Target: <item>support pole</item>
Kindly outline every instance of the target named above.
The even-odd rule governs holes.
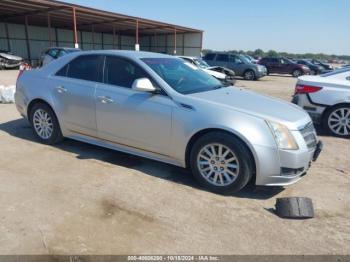
[[[52,41],[51,30],[51,19],[50,14],[48,11],[47,16],[48,31],[49,47],[53,46],[52,45]]]
[[[79,48],[77,33],[77,29],[76,16],[76,12],[75,7],[72,8],[73,12],[73,23],[74,39],[74,46],[75,48]]]
[[[122,36],[120,32],[118,32],[118,49],[121,50],[122,48]]]
[[[57,48],[59,45],[58,32],[58,30],[56,26],[55,28],[55,38]]]
[[[92,36],[92,48],[94,51],[95,47],[95,42],[94,29],[94,25],[91,26]]]
[[[187,34],[183,33],[182,46],[182,55],[185,55],[185,35]]]
[[[84,45],[83,35],[83,31],[80,31],[80,44],[81,42],[80,47],[83,51],[84,47],[83,45]]]
[[[8,25],[6,21],[5,24],[5,31],[7,43],[7,48],[10,53],[11,50],[11,48],[9,35]]]
[[[174,29],[174,55],[176,55],[177,49],[176,51],[177,47],[177,32],[175,27]]]
[[[30,65],[31,63],[31,58],[30,45],[28,31],[28,16],[25,16],[25,34],[26,42],[27,54]]]
[[[116,34],[115,36],[116,30],[115,29],[115,25],[113,25],[113,36],[112,45],[112,49],[115,49],[115,40]]]
[[[102,46],[102,50],[104,50],[104,35],[102,31],[101,34],[101,39],[102,37],[101,42]]]
[[[139,21],[140,20],[136,19],[136,31],[135,40],[136,38],[135,49],[136,51],[140,51],[139,38]]]

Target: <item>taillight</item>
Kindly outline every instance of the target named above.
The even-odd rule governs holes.
[[[297,84],[295,88],[295,94],[304,94],[313,93],[318,91],[322,89],[322,87],[307,85],[303,85]]]

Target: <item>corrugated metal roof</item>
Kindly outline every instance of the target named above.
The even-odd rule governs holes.
[[[117,33],[135,35],[136,23],[138,19],[139,29],[139,35],[146,35],[173,33],[175,29],[179,33],[201,33],[201,30],[181,26],[157,21],[100,10],[73,4],[50,0],[0,0],[0,21],[6,21],[10,23],[24,23],[24,17],[27,16],[30,25],[36,25],[40,26],[47,25],[48,21],[48,14],[50,15],[51,25],[53,27],[72,29],[73,23],[73,7],[76,11],[77,25],[77,30],[90,31],[93,26],[95,32],[112,32],[114,27]]]

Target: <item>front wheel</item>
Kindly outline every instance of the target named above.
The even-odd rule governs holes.
[[[247,147],[238,139],[232,135],[222,132],[212,132],[203,136],[196,141],[191,151],[190,158],[190,164],[193,175],[201,185],[211,191],[222,194],[229,194],[240,190],[247,185],[251,178],[254,171],[254,162]]]
[[[243,76],[245,80],[254,80],[256,79],[255,72],[252,70],[249,70],[245,71],[245,72]]]
[[[327,110],[323,119],[323,126],[327,132],[335,136],[347,138],[350,138],[350,105],[340,105],[334,107]]]
[[[30,121],[35,135],[39,141],[45,144],[55,144],[59,142],[63,139],[60,127],[56,116],[52,109],[48,105],[44,103],[36,103],[32,108],[30,112]]]
[[[298,69],[294,70],[292,73],[293,77],[298,77],[302,75],[302,72]]]

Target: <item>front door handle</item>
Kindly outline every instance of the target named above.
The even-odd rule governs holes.
[[[107,96],[99,96],[98,99],[104,104],[109,104],[114,102],[114,100]]]
[[[61,93],[66,93],[67,91],[67,89],[62,86],[59,86],[56,88],[57,92],[63,94]]]

